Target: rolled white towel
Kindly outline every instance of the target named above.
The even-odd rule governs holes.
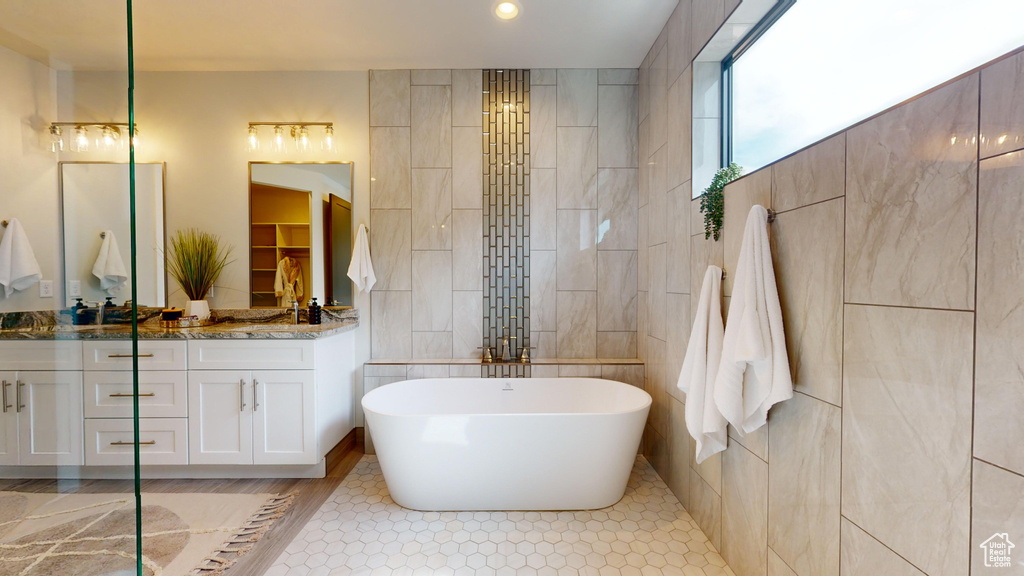
[[[103,232],[103,240],[96,260],[92,269],[92,274],[99,279],[101,288],[110,295],[116,294],[127,281],[128,277],[116,238],[111,230]]]
[[[359,291],[364,291],[369,293],[376,281],[375,275],[370,254],[366,225],[360,224],[357,234],[356,240],[347,274],[350,279],[355,283]]]
[[[40,281],[42,277],[41,270],[30,243],[25,232],[18,219],[12,218],[9,222],[0,244],[0,284],[4,289],[4,296],[9,297],[16,291],[24,290]]]

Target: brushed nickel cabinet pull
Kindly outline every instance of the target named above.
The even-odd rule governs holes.
[[[8,403],[8,387],[11,385],[8,381],[4,380],[2,382],[2,395],[3,413],[7,413],[10,407],[14,407]]]
[[[240,412],[245,410],[246,404],[244,401],[244,386],[245,382],[244,378],[239,380],[239,390],[240,408]]]
[[[20,413],[22,409],[23,409],[27,406],[22,403],[22,391],[25,385],[26,384],[18,379],[16,389],[16,403],[17,405],[16,412]]]
[[[130,446],[134,445],[134,442],[119,441],[115,441],[110,443],[111,446]],[[157,441],[140,441],[138,445],[155,445]]]
[[[115,398],[122,398],[126,397],[129,398],[133,397],[133,393],[111,393],[108,397]],[[141,398],[142,397],[153,397],[157,394],[153,393],[140,393],[137,395]]]
[[[108,358],[131,358],[134,356],[131,354],[108,354]],[[154,357],[154,353],[148,353],[146,354],[139,354],[138,357],[141,358],[150,358]]]
[[[259,407],[257,391],[258,384],[258,380],[254,378],[253,382],[253,386],[254,394],[253,392],[254,402],[254,406],[253,410],[254,412],[258,411],[258,407]]]

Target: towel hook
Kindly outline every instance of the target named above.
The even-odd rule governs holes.
[[[769,208],[767,210],[768,217],[767,215],[767,222],[770,224],[774,222],[776,218],[777,214],[773,209]]]
[[[106,232],[100,232],[99,236],[105,239],[106,237]]]
[[[7,227],[9,223],[8,220],[2,220],[1,222],[0,220],[0,224],[1,226],[6,228]]]

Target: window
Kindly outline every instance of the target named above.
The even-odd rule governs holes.
[[[746,173],[771,163],[788,154],[997,57],[1024,45],[1024,0],[798,0],[790,6],[777,5],[723,63],[723,165],[736,161]]]

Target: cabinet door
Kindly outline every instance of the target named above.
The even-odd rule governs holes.
[[[315,464],[316,454],[314,379],[314,370],[285,370],[281,371],[253,371],[254,394],[253,415],[254,449],[254,464]]]
[[[200,464],[240,465],[253,463],[252,438],[252,395],[249,371],[226,371],[189,371],[188,376],[188,418],[189,464]]]
[[[83,465],[83,426],[82,373],[75,371],[40,372],[22,371],[17,374],[16,388],[20,390],[19,435],[20,465]],[[18,404],[18,395],[16,391],[14,403]]]
[[[4,403],[0,418],[0,465],[15,465],[19,464],[18,451],[18,417],[16,403],[16,372],[0,372],[0,384],[3,388],[3,394],[2,399]]]

